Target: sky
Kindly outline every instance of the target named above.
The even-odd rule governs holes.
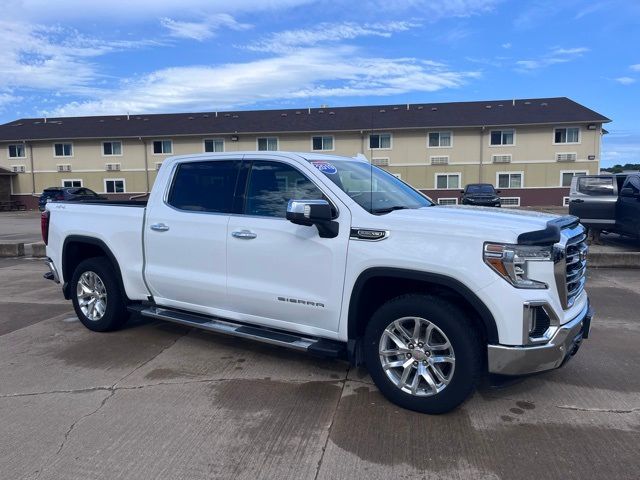
[[[640,161],[640,0],[241,0],[227,1],[205,0],[0,0],[0,124],[24,117],[205,111],[459,101],[566,96],[612,119],[603,141],[602,166]]]

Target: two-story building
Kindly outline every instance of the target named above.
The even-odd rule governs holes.
[[[0,167],[15,173],[11,178],[12,197],[34,207],[36,195],[49,186],[83,186],[115,198],[128,197],[150,191],[161,161],[172,155],[208,152],[278,150],[330,153],[352,156],[362,154],[374,164],[386,169],[441,203],[458,203],[461,188],[468,183],[490,182],[502,191],[503,205],[564,205],[573,174],[598,174],[603,126],[609,119],[565,97],[556,98],[444,103],[248,111],[20,119],[0,126]]]

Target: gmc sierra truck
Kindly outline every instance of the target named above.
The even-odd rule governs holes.
[[[557,368],[573,355],[589,332],[592,314],[585,286],[586,253],[585,230],[575,217],[478,207],[437,206],[425,196],[387,172],[357,158],[286,152],[236,152],[172,157],[163,163],[147,202],[123,201],[49,202],[42,216],[42,230],[47,249],[48,278],[61,283],[65,299],[71,299],[79,320],[89,329],[100,332],[119,328],[133,311],[140,315],[325,356],[346,358],[354,364],[366,366],[379,390],[393,402],[408,409],[435,414],[451,410],[468,398],[483,374],[523,375]]]

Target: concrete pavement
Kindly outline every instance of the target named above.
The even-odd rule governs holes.
[[[640,375],[636,374],[640,359],[640,271],[618,269],[590,271],[588,288],[597,313],[591,337],[564,369],[524,379],[500,389],[485,386],[456,412],[436,417],[402,410],[382,398],[363,369],[350,369],[345,362],[314,359],[294,352],[163,323],[135,320],[122,331],[105,334],[89,332],[78,322],[55,284],[42,280],[42,262],[25,259],[0,259],[0,477],[10,479],[171,479],[216,478],[339,479],[524,478],[637,479],[640,475]]]

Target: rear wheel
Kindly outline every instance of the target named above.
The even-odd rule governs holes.
[[[364,351],[367,367],[376,385],[389,400],[407,409],[434,414],[445,413],[457,407],[474,391],[482,371],[482,348],[479,334],[465,313],[454,305],[435,296],[411,294],[396,298],[386,303],[376,311],[366,329],[364,343]]]
[[[117,276],[110,262],[102,257],[93,257],[80,263],[73,274],[71,284],[72,302],[77,315],[83,325],[91,330],[103,332],[118,329],[126,322],[128,315],[126,308],[125,298],[119,286]]]

